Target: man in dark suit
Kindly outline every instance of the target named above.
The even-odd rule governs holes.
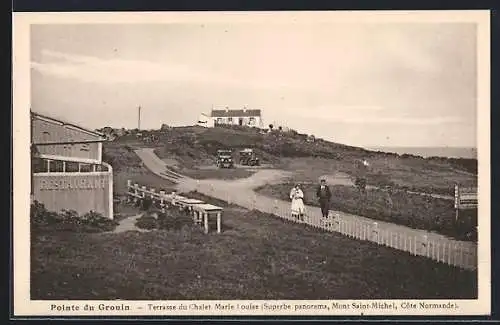
[[[328,216],[330,204],[331,194],[329,187],[326,185],[326,181],[325,179],[321,179],[320,184],[317,189],[317,190],[316,194],[319,201],[322,213],[322,218],[327,218]]]

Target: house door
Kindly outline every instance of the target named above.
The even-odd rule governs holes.
[[[243,124],[243,118],[239,118],[239,125],[242,126]]]

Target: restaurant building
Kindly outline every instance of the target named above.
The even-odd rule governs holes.
[[[110,165],[102,161],[102,142],[106,141],[106,137],[102,134],[76,125],[36,113],[31,112],[31,152],[32,166],[31,193],[32,199],[44,204],[48,210],[56,212],[63,210],[74,210],[80,215],[93,211],[99,213],[108,218],[113,218],[113,171]]]

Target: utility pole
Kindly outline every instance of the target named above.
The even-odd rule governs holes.
[[[140,123],[141,125],[141,106],[139,106],[138,109],[138,130],[142,129],[141,128]]]

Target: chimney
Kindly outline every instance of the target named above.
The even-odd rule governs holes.
[[[246,112],[247,107],[245,106],[244,105],[243,112]]]

